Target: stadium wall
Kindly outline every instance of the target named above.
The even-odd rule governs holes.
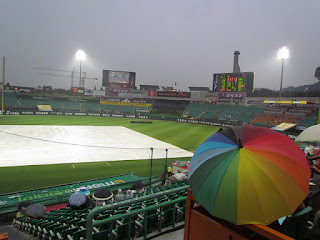
[[[141,115],[134,114],[130,114],[122,113],[124,114],[110,113],[95,113],[79,112],[75,111],[71,112],[55,111],[34,111],[28,110],[30,111],[17,110],[13,111],[5,110],[4,115],[43,115],[41,116],[48,115],[71,116],[84,116],[107,117],[127,118],[138,119],[143,119],[160,120],[180,122],[185,123],[189,123],[207,125],[226,127],[230,126],[241,125],[241,123],[237,121],[233,120],[216,120],[212,121],[205,119],[188,119],[171,117],[163,116]]]

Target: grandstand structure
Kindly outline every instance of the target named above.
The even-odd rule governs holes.
[[[15,228],[34,237],[41,239],[71,239],[75,240],[86,239],[131,239],[139,237],[144,238],[156,235],[167,228],[183,226],[185,212],[186,196],[189,186],[186,181],[182,181],[166,186],[162,186],[155,182],[154,186],[143,192],[137,193],[134,199],[128,199],[122,202],[108,204],[104,207],[94,208],[94,201],[91,206],[82,210],[75,210],[69,207],[64,207],[56,210],[52,210],[46,214],[44,218],[38,219],[17,218],[14,222]]]
[[[155,119],[159,119],[215,125],[219,126],[249,124],[272,127],[282,123],[294,123],[301,131],[307,127],[318,123],[319,109],[319,98],[310,98],[306,99],[302,97],[293,99],[289,98],[276,99],[272,98],[263,98],[245,97],[245,95],[234,96],[232,94],[227,98],[216,93],[208,92],[206,88],[202,91],[197,91],[202,88],[191,87],[195,91],[180,93],[175,91],[171,92],[163,92],[159,96],[158,93],[162,91],[150,90],[141,90],[125,97],[119,93],[119,95],[107,95],[103,97],[81,95],[62,95],[31,93],[27,93],[16,90],[5,90],[4,99],[4,114],[9,115],[70,115],[114,117],[146,118]]]
[[[128,92],[117,92],[110,90],[103,96],[71,94],[70,95],[49,93],[30,92],[8,89],[4,90],[4,115],[61,115],[113,117],[122,118],[163,120],[211,125],[220,127],[248,124],[273,127],[281,123],[293,123],[296,129],[302,130],[309,126],[317,124],[319,113],[319,98],[284,98],[278,99],[274,98],[248,97],[244,94],[223,94],[211,92],[206,89],[192,87],[189,92],[171,91],[161,91],[155,86],[144,86],[144,90],[136,90],[132,89]],[[136,195],[134,199],[115,204],[109,204],[104,207],[94,208],[93,206],[83,210],[75,210],[65,207],[48,212],[44,218],[31,220],[26,218],[16,219],[14,226],[20,231],[40,239],[131,239],[136,237],[145,238],[158,235],[167,230],[182,228],[185,220],[188,183],[184,181],[163,186],[163,178],[154,179],[152,184],[147,186],[147,190],[141,195]],[[42,199],[38,197],[37,202],[49,205],[53,205],[65,202],[67,196],[70,192],[56,196],[50,196]],[[14,212],[16,203],[5,207],[1,210],[6,214]],[[122,187],[123,191],[127,190],[131,182],[127,181]],[[115,192],[119,186],[108,186],[109,189]]]

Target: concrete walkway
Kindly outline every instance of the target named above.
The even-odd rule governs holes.
[[[8,239],[11,240],[26,240],[35,239],[30,235],[24,234],[15,229],[12,225],[2,225],[4,226],[0,226],[0,234],[4,233],[8,233]]]

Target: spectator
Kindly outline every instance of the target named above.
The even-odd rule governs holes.
[[[311,155],[307,155],[307,160],[309,167],[311,171],[311,176],[309,184],[310,186],[314,186],[316,185],[313,181],[314,173],[316,173],[320,175],[320,171],[315,165],[313,161],[309,158],[310,156]]]
[[[126,200],[128,200],[133,198],[133,194],[131,190],[129,189],[128,188],[126,196]]]
[[[26,208],[32,204],[30,201],[24,201],[26,202],[22,202],[17,205],[18,211],[17,215],[16,213],[16,218],[23,217],[27,217],[26,210]]]
[[[123,194],[121,189],[118,189],[118,192],[116,196],[115,197],[115,202],[124,201],[125,197],[124,194]]]

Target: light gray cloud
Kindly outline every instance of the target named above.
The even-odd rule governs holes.
[[[64,1],[60,0],[51,1],[31,0],[1,0],[0,5],[0,27],[1,31],[0,46],[1,56],[6,56],[6,80],[12,84],[28,86],[51,85],[55,88],[61,87],[65,88],[70,87],[70,78],[59,78],[37,75],[32,67],[51,67],[70,70],[80,67],[74,56],[77,49],[82,49],[88,54],[88,60],[81,65],[89,77],[99,77],[99,82],[87,80],[86,87],[101,86],[102,69],[111,69],[137,72],[137,84],[158,84],[162,86],[170,86],[176,81],[179,89],[186,90],[188,86],[207,86],[211,88],[213,73],[232,72],[233,52],[238,49],[241,53],[239,62],[242,71],[252,71],[256,72],[255,87],[264,87],[279,90],[281,63],[276,58],[278,47],[287,46],[290,50],[290,58],[285,63],[283,87],[294,86],[313,83],[317,81],[313,76],[315,69],[320,63],[319,54],[320,50],[318,24],[320,2],[316,0],[272,0],[266,1],[244,0],[240,1],[232,0],[200,0],[196,1],[186,0],[156,0],[152,1],[144,0],[95,1],[75,0]]]

